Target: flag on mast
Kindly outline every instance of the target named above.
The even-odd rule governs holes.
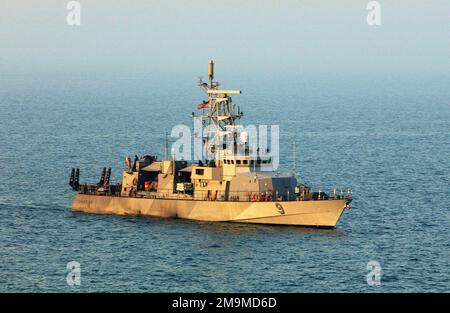
[[[203,101],[203,102],[197,105],[198,110],[199,109],[202,109],[210,107],[210,104],[208,100],[207,101]]]

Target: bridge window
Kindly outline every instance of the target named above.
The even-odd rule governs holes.
[[[203,175],[204,173],[204,169],[196,169],[196,172],[194,172],[198,175]]]

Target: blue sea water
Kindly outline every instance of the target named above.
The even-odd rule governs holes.
[[[69,211],[73,193],[68,185],[70,167],[80,166],[82,181],[96,181],[103,165],[113,167],[113,179],[119,180],[125,154],[162,154],[165,131],[180,123],[191,125],[189,115],[205,97],[196,86],[195,72],[173,76],[159,73],[29,74],[11,74],[0,77],[0,291],[24,292],[159,291],[204,292],[338,292],[450,291],[449,181],[450,149],[450,80],[448,76],[418,75],[274,75],[240,76],[230,70],[221,80],[227,88],[242,88],[243,94],[234,98],[244,112],[244,123],[280,125],[281,171],[289,172],[291,167],[291,143],[295,140],[297,148],[297,173],[307,184],[329,191],[334,187],[351,187],[354,195],[353,208],[345,212],[336,229],[328,230],[273,226],[198,222],[185,220],[76,214]],[[68,286],[66,264],[75,260],[81,265],[81,286]],[[381,284],[375,287],[367,283],[368,261],[378,261],[382,269]]]

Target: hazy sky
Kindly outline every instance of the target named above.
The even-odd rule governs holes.
[[[67,26],[66,21],[66,0],[0,0],[0,71],[50,70],[85,71],[117,70],[131,72],[144,72],[150,70],[176,70],[189,71],[205,67],[205,63],[210,57],[223,66],[237,67],[244,71],[253,70],[327,72],[384,72],[450,73],[450,0],[381,0],[381,26],[367,26],[367,1],[359,0],[290,0],[286,1],[226,0],[160,0],[81,0],[81,26]]]

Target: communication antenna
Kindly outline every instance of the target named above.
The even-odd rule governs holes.
[[[171,149],[172,161],[172,175],[175,175],[175,149],[173,148]]]
[[[168,139],[167,130],[165,133],[165,137],[164,152],[164,160],[167,160],[168,158]]]
[[[292,176],[295,177],[296,175],[296,162],[295,155],[296,157],[295,153],[296,154],[295,150],[296,146],[295,147],[295,142],[294,140],[292,147]]]
[[[210,87],[211,89],[213,85],[212,82],[213,84],[214,74],[214,64],[213,60],[209,60],[208,67],[208,75],[210,83]]]
[[[256,145],[254,145],[253,152],[255,157],[253,163],[254,172],[255,178],[257,178],[256,165],[258,156],[256,148]]]

